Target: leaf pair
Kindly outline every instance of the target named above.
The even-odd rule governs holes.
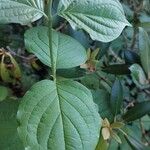
[[[130,25],[126,19],[124,13],[123,9],[121,5],[118,0],[109,0],[105,1],[101,0],[67,0],[60,0],[58,7],[57,14],[62,17],[66,19],[71,25],[74,28],[81,28],[88,32],[92,38],[99,41],[108,42],[113,40],[118,37],[121,33],[125,26],[130,26]],[[14,23],[27,24],[35,21],[42,17],[43,15],[46,16],[44,12],[44,2],[41,0],[27,0],[29,1],[23,0],[0,0],[0,22],[3,23]]]

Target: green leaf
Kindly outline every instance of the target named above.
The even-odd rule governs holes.
[[[105,118],[107,118],[111,121],[113,121],[113,116],[111,112],[111,110],[109,104],[110,95],[109,94],[107,91],[98,89],[99,90],[92,90],[93,98],[94,102],[97,104],[100,116],[104,119]]]
[[[120,145],[122,142],[120,138],[115,131],[111,131],[111,137],[116,140]]]
[[[42,17],[44,13],[43,10],[44,10],[43,5],[43,1],[39,0],[0,0],[0,23],[19,23],[24,25],[37,20]]]
[[[80,78],[84,76],[85,74],[86,76],[86,70],[78,67],[74,68],[68,69],[58,69],[57,71],[57,75],[65,78],[73,78],[71,79],[76,78]]]
[[[10,70],[7,68],[5,62],[4,64],[4,60],[5,56],[3,55],[1,59],[0,66],[0,76],[2,80],[3,81],[7,83],[8,82],[9,83],[10,82],[11,83],[13,81],[11,76],[10,75]]]
[[[102,71],[106,72],[107,73],[113,74],[120,75],[130,74],[129,65],[123,64],[116,64],[114,65],[110,65],[102,69]]]
[[[150,128],[150,119],[149,115],[145,115],[145,116],[141,118],[141,122],[143,123],[143,126],[145,130],[149,130]]]
[[[0,86],[0,101],[1,101],[5,100],[8,95],[8,89],[5,87],[4,86]]]
[[[111,128],[115,129],[119,129],[123,127],[124,125],[124,123],[120,122],[114,122],[111,124]]]
[[[122,143],[120,144],[119,145],[120,150],[134,150],[130,148],[132,147],[130,146],[125,138],[126,137],[122,134],[119,134],[119,136],[121,139]],[[111,150],[111,149],[110,148],[110,150]]]
[[[140,55],[142,64],[145,71],[147,74],[149,80],[150,78],[150,41],[149,37],[147,33],[143,28],[139,28],[139,43]]]
[[[106,0],[108,1],[100,0],[60,0],[60,2],[58,8],[58,14],[69,22],[73,28],[81,28],[88,32],[92,38],[92,39],[104,42],[108,42],[113,40],[117,38],[119,36],[126,25],[130,25],[126,19],[124,13],[123,9],[121,5],[118,0]]]
[[[131,64],[136,64],[134,63],[140,64],[141,62],[140,63],[140,58],[138,54],[136,52],[129,50],[124,50],[123,53],[125,61],[125,63],[130,65]]]
[[[0,102],[0,149],[3,150],[24,150],[22,143],[19,138],[17,131],[17,124],[16,115],[18,107],[19,101],[13,100],[5,100],[7,101]]]
[[[86,51],[82,45],[74,39],[68,36],[58,32],[54,31],[53,32],[53,40],[52,38],[53,43],[54,55],[53,53],[55,60],[55,65],[57,69],[59,69],[72,68],[80,65],[85,63],[87,58]],[[48,30],[48,28],[46,27],[36,27],[29,30],[25,33],[25,44],[28,51],[34,53],[45,65],[50,66],[51,66],[49,47]]]
[[[56,85],[53,81],[48,80],[43,80],[43,81],[36,83],[25,95],[19,108],[18,115],[18,119],[20,123],[18,130],[19,134],[21,138],[24,143],[25,147],[34,150],[49,150],[53,149],[58,150],[94,150],[98,141],[100,129],[100,118],[97,112],[94,104],[92,100],[92,96],[89,90],[79,83],[74,81],[65,80],[57,81]]]
[[[107,150],[117,150],[119,146],[118,142],[114,139],[112,138],[110,142],[109,147]]]
[[[126,134],[125,136],[124,136],[127,142],[132,149],[133,150],[149,150],[149,148],[143,144],[141,140],[142,136],[140,137],[139,133],[138,135],[137,132],[141,132],[138,127],[137,131],[134,127],[135,126],[130,127],[132,126],[125,126],[123,130]]]
[[[129,135],[124,137],[126,138],[126,139],[129,144],[132,148],[134,150],[148,150],[148,148],[140,141],[133,137]]]
[[[146,86],[147,82],[145,74],[141,66],[137,64],[133,64],[133,65],[129,67],[131,68],[129,68],[131,72],[131,76],[133,80],[133,81],[137,86],[142,88],[142,87]]]
[[[122,105],[123,99],[123,88],[121,83],[117,78],[112,87],[111,94],[110,103],[111,109],[114,115],[114,116],[118,114],[120,111]]]
[[[150,101],[144,101],[146,102],[142,102],[137,104],[129,110],[123,115],[123,119],[128,122],[136,120],[140,118],[149,113],[150,113]]]
[[[143,27],[144,28],[150,28],[150,22],[141,22],[139,26]]]
[[[108,148],[108,144],[106,139],[105,141],[102,135],[101,134],[99,141],[97,145],[96,150],[107,150]]]
[[[99,78],[94,74],[87,74],[81,78],[81,83],[90,89],[99,89]]]

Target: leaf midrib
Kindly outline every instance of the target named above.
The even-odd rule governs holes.
[[[61,111],[61,107],[60,98],[57,86],[57,83],[55,81],[54,85],[55,83],[57,98],[58,96],[58,103],[60,111],[60,116],[62,124],[63,131],[63,135],[65,148],[66,150],[66,146],[65,135],[65,131],[64,127],[63,123],[64,125],[63,120],[63,112]]]
[[[56,87],[58,86],[56,82],[55,84],[56,88],[56,92],[58,96],[58,103],[60,111],[61,119],[62,123],[63,131],[64,138],[65,150],[67,149],[66,145],[66,141],[65,138],[66,140],[65,135],[65,131],[63,123],[64,125],[63,121],[64,123],[63,119],[64,121],[63,117],[63,113],[67,118],[68,120],[69,118],[69,120],[72,124],[78,133],[82,144],[82,148],[84,148],[84,144],[83,144],[81,136],[79,132],[70,119],[62,110],[61,107],[61,101],[60,103],[61,99],[60,101],[61,97],[62,97],[65,101],[66,100],[67,103],[68,103],[73,107],[66,99],[67,98],[63,98],[65,97],[61,96],[61,94],[59,94],[58,88],[59,89],[63,90],[59,87],[60,88]],[[66,92],[68,92],[67,90]]]

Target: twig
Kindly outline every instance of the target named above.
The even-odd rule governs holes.
[[[118,57],[112,49],[110,46],[109,50],[110,52],[117,61],[121,63],[125,63],[124,62],[120,57]]]
[[[30,57],[25,57],[18,54],[14,51],[8,46],[6,47],[9,52],[13,55],[25,60],[28,61],[32,60],[32,59],[36,57],[34,55]]]
[[[56,27],[56,31],[59,31],[65,27],[67,23],[67,21],[65,21],[65,22],[61,24],[57,29]]]

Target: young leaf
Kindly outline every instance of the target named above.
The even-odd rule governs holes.
[[[43,80],[43,81],[36,83],[25,95],[19,108],[18,115],[18,119],[20,123],[18,130],[20,136],[25,146],[30,149],[37,150],[42,149],[49,150],[53,149],[58,150],[68,150],[72,149],[83,150],[83,149],[90,150],[94,150],[98,141],[100,129],[100,118],[97,112],[94,104],[92,100],[92,96],[89,90],[79,83],[78,82],[65,80],[57,81],[56,85],[53,81],[48,80]]]
[[[121,82],[117,79],[114,83],[112,87],[111,95],[110,102],[111,109],[114,115],[114,116],[118,114],[120,111],[123,100],[123,88]]]
[[[105,127],[106,128],[102,128],[102,135],[104,139],[104,140],[108,140],[110,137],[110,132],[109,128]]]
[[[120,122],[115,122],[111,124],[111,128],[115,129],[119,129],[123,127],[124,125],[124,123]]]
[[[13,78],[17,79],[18,81],[21,77],[21,70],[18,64],[14,58],[9,54],[11,62],[13,65],[13,67],[11,71]]]
[[[150,41],[149,37],[147,33],[143,28],[139,28],[139,43],[140,55],[142,64],[144,69],[148,76],[148,79],[150,79]]]
[[[0,149],[3,150],[24,150],[23,145],[19,138],[17,131],[17,124],[16,115],[19,103],[19,101],[13,100],[6,100],[2,102],[0,102]]]
[[[123,117],[124,120],[128,122],[133,121],[140,118],[149,113],[150,113],[150,101],[144,101],[146,102],[142,102],[137,104],[132,108],[125,113]]]
[[[106,0],[108,1],[100,0],[60,0],[60,2],[58,8],[58,14],[64,18],[70,23],[73,28],[81,28],[88,32],[92,38],[92,39],[104,42],[108,42],[113,40],[119,36],[126,25],[130,25],[126,19],[124,13],[123,9],[121,5],[118,0]]]
[[[6,87],[2,86],[0,86],[0,102],[4,100],[5,100],[8,95],[8,89]]]
[[[79,42],[72,38],[59,32],[53,31],[53,40],[52,38],[53,44],[53,48],[55,53],[53,54],[55,58],[55,65],[57,69],[73,68],[82,64],[87,60],[86,51],[82,45]],[[25,44],[28,51],[34,53],[45,65],[50,66],[51,66],[50,57],[48,37],[47,32],[48,34],[48,28],[46,27],[36,27],[29,30],[25,33]]]
[[[24,25],[37,20],[42,17],[44,13],[43,10],[43,1],[41,0],[0,0],[0,22],[1,24],[12,23],[19,23]]]

